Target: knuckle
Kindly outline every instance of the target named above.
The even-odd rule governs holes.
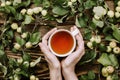
[[[44,38],[43,36],[42,41],[44,41],[45,37]]]

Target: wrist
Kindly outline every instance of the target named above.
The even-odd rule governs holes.
[[[62,73],[65,79],[66,80],[78,80],[77,76],[76,75],[74,68],[62,68]]]
[[[63,75],[65,80],[78,80],[77,75],[76,76],[75,72],[70,72],[68,73],[62,72]]]
[[[74,66],[70,66],[62,65],[62,72],[66,73],[66,74],[70,72],[74,72],[75,74],[74,70],[75,71],[74,69],[76,68]]]
[[[49,69],[52,70],[60,69],[61,67],[60,63],[58,62],[53,62],[51,65],[49,62]]]
[[[61,69],[59,68],[53,68],[55,69],[51,68],[50,69],[50,80],[62,80],[61,71]]]

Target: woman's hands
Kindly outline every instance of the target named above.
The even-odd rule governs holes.
[[[46,61],[48,62],[50,71],[50,80],[62,80],[61,73],[61,68],[60,63],[56,56],[52,54],[48,47],[48,41],[47,41],[50,36],[53,32],[57,30],[55,27],[54,29],[53,29],[46,34],[42,39],[42,43],[39,43],[39,47],[40,46],[42,52],[44,53]]]
[[[53,32],[57,30],[56,28],[53,29],[46,34],[42,39],[42,43],[39,44],[40,47],[42,52],[44,53],[46,61],[48,62],[50,71],[50,79],[53,80],[62,80],[61,71],[62,68],[62,73],[65,79],[66,80],[78,80],[77,76],[76,75],[74,70],[75,68],[75,66],[84,54],[85,50],[84,52],[84,42],[81,34],[79,31],[79,35],[78,33],[75,37],[77,41],[77,46],[75,51],[71,54],[61,61],[61,64],[60,62],[54,54],[52,54],[48,47],[48,39]],[[73,27],[71,27],[71,31],[73,31],[78,28],[75,26]]]
[[[85,52],[84,47],[84,42],[81,34],[79,31],[79,35],[78,33],[75,37],[77,41],[77,47],[75,51],[64,59],[64,61],[63,59],[61,63],[62,69],[62,73],[65,79],[66,80],[78,80],[77,76],[76,75],[74,70],[75,68],[75,66],[82,57],[83,56]],[[73,31],[78,28],[75,26],[73,27],[71,27],[71,31]]]

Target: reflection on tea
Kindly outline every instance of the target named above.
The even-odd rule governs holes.
[[[62,31],[60,32],[58,32],[52,36],[51,41],[50,43],[53,50],[55,52],[59,54],[64,54],[68,52],[72,49],[74,42],[74,41],[72,37],[68,32]]]

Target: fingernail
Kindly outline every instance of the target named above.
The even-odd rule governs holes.
[[[53,28],[56,30],[58,28]]]
[[[75,24],[74,27],[77,27]]]
[[[38,45],[40,46],[41,45],[41,41]]]

